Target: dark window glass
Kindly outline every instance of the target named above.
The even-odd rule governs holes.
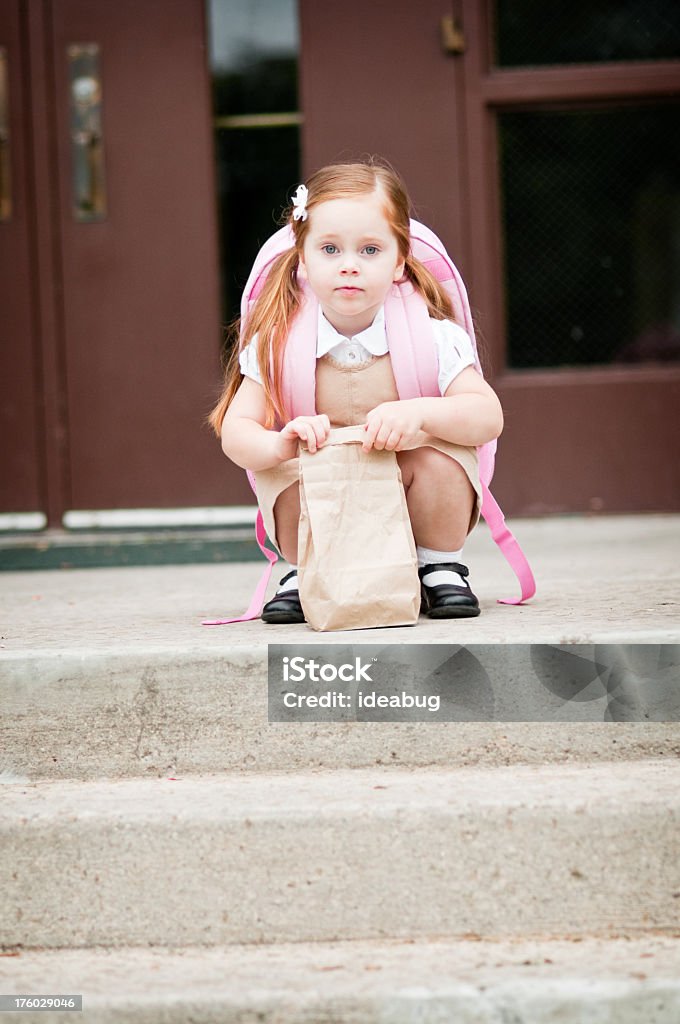
[[[227,322],[239,313],[240,297],[255,256],[261,244],[276,230],[288,196],[300,179],[300,159],[298,95],[298,64],[299,42],[296,0],[208,0],[208,13],[212,80],[223,302],[224,317]]]
[[[676,0],[553,0],[549,4],[543,0],[495,0],[495,63],[500,66],[536,65],[625,61],[666,60],[680,58],[680,3]]]
[[[679,106],[669,105],[595,111],[503,113],[499,115],[502,175],[508,322],[508,362],[511,367],[547,367],[621,362],[676,361],[680,358],[680,157]]]
[[[294,126],[250,129],[219,129],[216,134],[216,153],[220,202],[221,263],[225,319],[229,320],[238,315],[241,295],[257,252],[265,240],[281,225],[280,218],[287,201],[287,195],[299,177],[299,131]]]

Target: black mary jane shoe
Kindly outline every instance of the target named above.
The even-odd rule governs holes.
[[[421,580],[421,611],[433,618],[455,618],[474,617],[480,615],[480,610],[478,600],[471,590],[467,580],[469,573],[468,568],[459,562],[429,564],[419,569],[418,573]],[[464,585],[442,584],[431,586],[425,585],[422,581],[422,577],[439,570],[450,570],[462,577]]]
[[[277,594],[268,602],[263,607],[261,618],[264,622],[281,624],[292,623],[301,623],[306,622],[299,597],[298,589],[294,588]],[[280,580],[280,586],[293,576],[297,575],[296,570],[292,570]]]

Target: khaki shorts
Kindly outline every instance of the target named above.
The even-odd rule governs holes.
[[[272,468],[255,473],[258,504],[261,510],[267,535],[278,550],[275,528],[274,509],[275,503],[280,494],[290,486],[299,481],[299,460],[294,458]],[[476,502],[473,509],[468,530],[468,535],[477,524],[481,513],[482,493],[476,448],[462,446],[433,438],[427,445],[445,453],[459,463],[464,470],[476,494]]]

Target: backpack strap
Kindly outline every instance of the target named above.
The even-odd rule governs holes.
[[[264,600],[274,564],[278,561],[278,554],[266,546],[265,542],[267,537],[262,514],[258,507],[255,525],[255,531],[257,543],[268,562],[255,589],[248,609],[240,616],[225,619],[205,620],[201,625],[210,626],[219,625],[252,620],[260,617],[264,603]],[[255,477],[253,471],[247,470],[247,476],[252,490],[256,494]]]
[[[483,482],[482,487],[483,500],[482,505],[482,514],[490,529],[492,537],[516,575],[520,584],[521,594],[520,598],[510,598],[498,599],[498,603],[514,605],[521,604],[531,598],[536,592],[536,586],[534,576],[527,560],[517,541],[507,526],[502,511],[490,491],[487,483]]]
[[[389,346],[390,359],[400,400],[439,394],[438,385],[438,366],[434,338],[426,304],[410,282],[404,282],[391,288],[385,303],[385,320]]]
[[[301,415],[316,415],[316,356],[319,303],[307,285],[302,286],[303,297],[300,308],[294,318],[288,335],[282,369],[282,392],[284,404],[291,418]]]
[[[255,528],[258,545],[268,561],[254,592],[248,609],[240,616],[229,618],[202,621],[203,626],[213,626],[252,620],[260,617],[264,603],[264,600],[274,564],[278,561],[278,554],[265,546],[266,534],[262,514],[258,508]]]

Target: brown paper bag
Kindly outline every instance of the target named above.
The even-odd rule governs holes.
[[[314,454],[300,449],[300,493],[301,513],[298,537],[298,576],[300,600],[308,623],[314,630],[333,630],[414,624],[418,619],[420,604],[420,588],[415,547],[400,471],[395,452],[370,450],[362,452],[363,426],[332,429],[325,445]]]

